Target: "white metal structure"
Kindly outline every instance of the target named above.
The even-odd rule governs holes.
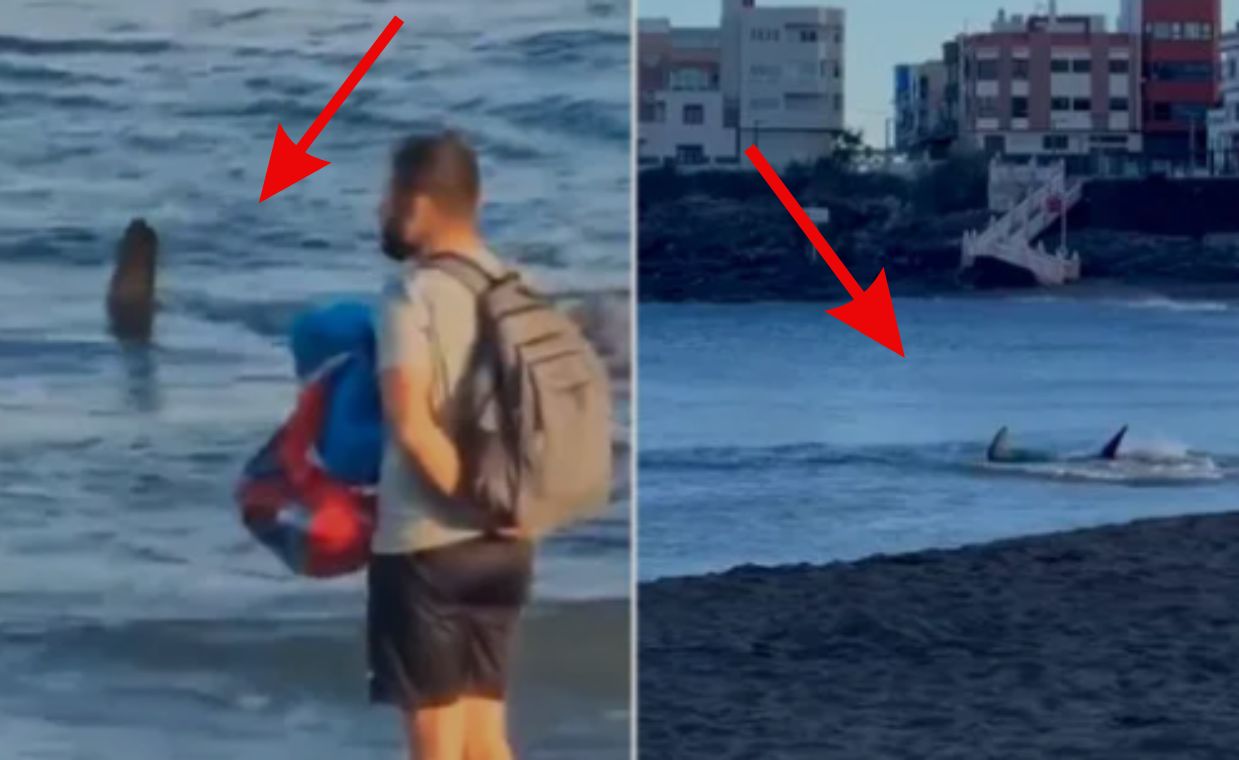
[[[962,243],[961,270],[973,267],[979,258],[989,257],[1029,271],[1041,286],[1055,286],[1078,280],[1082,271],[1078,254],[1070,252],[1062,245],[1051,253],[1041,243],[1034,247],[1031,243],[1057,222],[1065,230],[1066,216],[1082,197],[1083,182],[1067,178],[1064,166],[1060,163],[1049,174],[1045,181],[1027,193],[1023,199],[1004,214],[993,220],[987,228],[980,232],[971,231],[965,234]]]

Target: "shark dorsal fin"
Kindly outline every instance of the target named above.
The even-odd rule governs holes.
[[[1003,459],[1008,455],[1010,450],[1009,439],[1009,432],[1007,427],[1003,426],[995,435],[987,451],[987,458],[991,461],[998,461]]]
[[[1128,426],[1124,425],[1110,440],[1103,448],[1099,456],[1103,459],[1112,460],[1117,458],[1119,449],[1128,430]]]

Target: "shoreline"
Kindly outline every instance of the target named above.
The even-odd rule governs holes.
[[[972,289],[964,287],[946,288],[933,288],[914,281],[892,281],[890,287],[893,299],[962,300],[1011,300],[1112,301],[1137,301],[1150,298],[1161,298],[1196,302],[1209,301],[1239,301],[1239,282],[1204,283],[1196,282],[1139,282],[1097,278],[1054,288],[1010,288]],[[638,287],[637,299],[640,304],[656,304],[736,305],[820,303],[823,299],[808,293],[804,298],[754,298],[744,299],[696,298],[663,298],[642,296]],[[837,298],[846,300],[846,294],[840,291]]]
[[[651,757],[913,758],[946,756],[1039,758],[1051,755],[1087,758],[1228,758],[1239,741],[1239,691],[1234,688],[1239,662],[1239,512],[1154,519],[935,550],[821,565],[740,566],[726,572],[643,582],[639,588],[642,711],[639,715],[640,744]]]

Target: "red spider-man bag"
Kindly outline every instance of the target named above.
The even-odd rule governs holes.
[[[244,524],[259,541],[268,547],[295,573],[318,578],[347,574],[365,568],[370,558],[370,540],[374,529],[376,498],[373,489],[347,485],[325,473],[314,453],[324,422],[335,368],[304,384],[292,415],[265,446],[247,463],[235,493]]]

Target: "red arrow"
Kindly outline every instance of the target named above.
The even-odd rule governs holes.
[[[853,299],[848,303],[827,311],[830,315],[901,356],[905,356],[884,269],[880,271],[874,282],[867,290],[863,290],[756,146],[751,146],[744,152],[763,177]]]
[[[331,163],[309,154],[308,150],[404,23],[399,17],[394,16],[389,23],[297,143],[293,142],[282,126],[278,124],[260,196],[260,203],[321,169]]]

